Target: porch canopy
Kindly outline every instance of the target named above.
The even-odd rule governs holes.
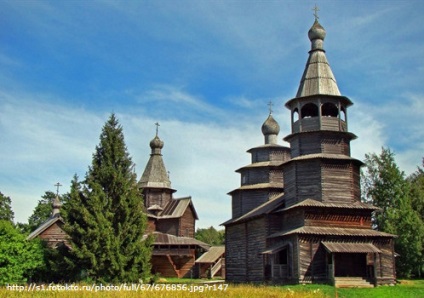
[[[320,243],[322,243],[328,252],[333,253],[381,253],[381,252],[377,247],[370,243],[361,243],[339,242],[328,242],[324,241]]]
[[[278,243],[270,247],[266,250],[262,252],[260,253],[262,254],[273,254],[277,252],[290,245],[290,243],[286,242],[282,242],[284,243]]]

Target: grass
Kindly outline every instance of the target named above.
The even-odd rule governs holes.
[[[99,291],[97,292],[84,290],[76,291],[28,291],[28,285],[23,292],[0,287],[0,297],[47,297],[69,298],[72,297],[87,297],[89,298],[102,297],[110,298],[115,297],[125,298],[140,297],[153,298],[162,297],[166,298],[175,297],[241,297],[245,298],[262,297],[303,298],[342,298],[346,297],[351,298],[375,297],[384,298],[389,297],[393,298],[404,297],[409,298],[424,297],[424,280],[402,280],[397,286],[382,286],[377,288],[367,289],[356,288],[344,289],[337,289],[331,286],[325,285],[305,285],[283,286],[226,285],[224,284],[209,284],[205,285],[198,283],[198,280],[177,280],[184,283],[178,283],[173,280],[167,279],[165,285],[159,287],[136,291],[131,290],[113,291]],[[84,284],[78,284],[80,288]],[[49,285],[44,285],[45,289]]]

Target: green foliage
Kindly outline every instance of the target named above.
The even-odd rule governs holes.
[[[52,214],[52,203],[53,199],[57,196],[52,192],[50,191],[46,191],[41,200],[39,200],[37,205],[34,209],[33,213],[28,219],[29,230],[32,231],[36,229],[37,228],[48,219],[49,219]]]
[[[205,243],[212,245],[224,245],[225,241],[225,232],[226,231],[222,230],[217,231],[212,225],[211,227],[204,229],[197,229],[195,235],[195,239],[199,240]]]
[[[10,197],[4,196],[0,191],[0,220],[6,220],[12,222],[13,222],[14,217],[14,213],[11,207],[11,201]]]
[[[43,250],[41,242],[39,240],[27,241],[25,235],[15,228],[11,222],[6,220],[0,220],[0,284],[13,283],[24,283],[33,276],[35,270],[43,266]]]
[[[409,177],[408,178],[409,181],[411,186],[411,202],[414,210],[416,210],[421,218],[422,219],[424,219],[424,157],[423,160],[423,167],[418,167],[416,171]]]
[[[400,256],[396,258],[397,274],[402,277],[409,277],[414,274],[420,274],[423,258],[423,254],[424,226],[422,220],[416,210],[414,210],[410,194],[411,186],[405,175],[397,166],[394,157],[394,153],[384,147],[380,155],[372,154],[366,154],[366,172],[362,172],[363,193],[365,196],[364,200],[373,204],[381,208],[381,212],[377,212],[374,219],[375,227],[379,230],[397,235],[399,236],[395,239],[395,250]]]
[[[141,193],[137,186],[136,177],[133,171],[134,166],[125,145],[122,128],[113,114],[104,126],[100,138],[100,143],[97,147],[93,156],[92,164],[87,173],[84,181],[79,182],[77,177],[73,178],[69,200],[63,205],[61,213],[65,221],[65,231],[71,236],[72,258],[78,268],[82,270],[83,278],[104,282],[134,282],[140,279],[146,280],[150,275],[151,267],[150,263],[152,238],[142,239],[147,227],[147,218],[143,210],[143,201]]]
[[[424,172],[423,168],[422,168],[418,167],[417,171],[411,175],[408,179],[410,183],[411,187],[410,193],[412,209],[416,211],[422,223],[424,223]],[[423,250],[421,254],[421,260],[417,264],[418,276],[421,277],[424,270],[424,237],[422,237],[422,246],[421,244]],[[424,168],[424,158],[423,160],[423,166]]]
[[[409,185],[406,181],[404,172],[400,171],[394,159],[394,153],[387,148],[382,148],[382,151],[380,155],[374,154],[365,154],[366,171],[361,177],[363,185],[363,193],[365,196],[365,201],[381,208],[382,212],[377,213],[375,220],[376,227],[380,230],[388,232],[394,232],[392,225],[397,216],[395,211],[399,209],[403,199],[408,196],[409,190]]]

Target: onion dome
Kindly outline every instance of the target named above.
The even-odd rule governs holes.
[[[60,201],[58,196],[56,196],[53,201],[52,204],[53,209],[52,214],[52,216],[55,216],[59,214],[60,212],[60,208],[62,207],[62,203]]]
[[[150,148],[152,148],[152,153],[159,153],[160,155],[160,150],[162,149],[164,144],[162,140],[156,135],[150,142]]]
[[[314,49],[314,40],[315,42],[315,43],[319,44],[319,48],[322,49],[322,43],[324,40],[326,36],[326,31],[318,21],[316,19],[314,23],[308,32],[308,36],[310,40],[312,43],[312,49]],[[320,41],[321,42],[316,42],[316,41]]]
[[[280,131],[280,127],[276,120],[273,117],[271,113],[270,113],[268,117],[263,124],[261,129],[263,134],[265,137],[265,144],[276,144],[277,138],[278,135]]]

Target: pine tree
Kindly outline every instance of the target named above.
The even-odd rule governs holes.
[[[123,131],[113,113],[104,126],[100,138],[100,143],[96,148],[91,165],[83,182],[79,182],[76,176],[72,182],[69,199],[64,205],[62,214],[65,220],[65,229],[71,237],[72,254],[78,267],[82,269],[88,278],[104,282],[133,282],[141,279],[145,280],[150,274],[151,238],[143,239],[143,235],[147,227],[147,218],[143,210],[142,196],[136,184],[136,176],[133,170],[134,165],[125,146]]]

